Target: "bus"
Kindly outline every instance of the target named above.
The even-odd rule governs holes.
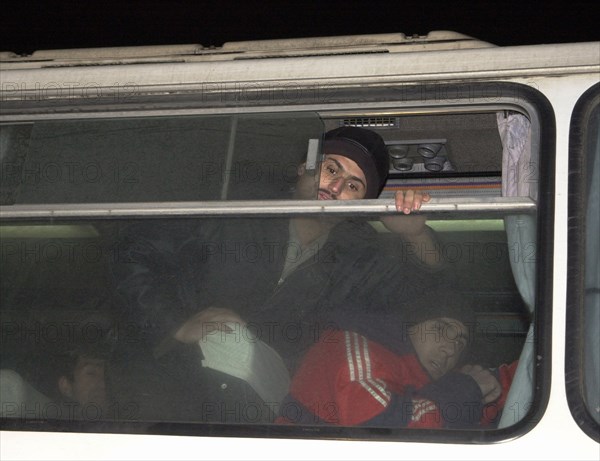
[[[598,459],[600,436],[600,300],[599,296],[600,50],[599,42],[501,47],[448,30],[422,35],[389,34],[233,42],[217,47],[182,45],[36,51],[29,55],[0,52],[1,279],[0,448],[3,459],[178,459],[215,458],[292,459],[317,456],[335,459],[508,459]],[[488,401],[478,380],[480,395],[465,402],[439,384],[420,358],[414,371],[449,394],[447,405],[431,397],[429,423],[420,424],[421,384],[396,384],[392,366],[370,354],[390,353],[386,341],[405,340],[407,354],[415,354],[413,333],[391,327],[432,292],[436,300],[421,310],[445,308],[456,294],[472,316],[460,367],[446,372],[464,378],[475,366],[500,392]],[[342,200],[316,200],[323,175],[334,174],[326,148],[330,134],[344,129],[377,134],[384,144],[383,179],[380,195]],[[329,353],[314,354],[338,330],[366,342],[335,375],[326,363]],[[322,363],[303,382],[307,387],[330,376],[342,397],[314,392],[317,404],[299,403],[299,370],[305,370],[309,355]],[[397,196],[425,198],[412,216],[397,216]],[[189,321],[201,326],[203,333],[184,344],[180,335]],[[328,230],[304,241],[300,221]],[[357,417],[371,397],[377,409]],[[392,219],[404,223],[400,233],[387,225]],[[429,240],[416,240],[413,223]],[[299,178],[308,178],[306,195]]]

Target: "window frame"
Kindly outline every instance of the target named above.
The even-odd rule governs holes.
[[[367,86],[359,88],[330,87],[337,97],[329,101],[320,101],[316,106],[300,99],[294,104],[275,94],[268,101],[231,107],[231,101],[206,101],[203,95],[182,98],[174,97],[167,101],[154,97],[140,98],[139,107],[147,107],[151,100],[154,110],[137,110],[130,99],[125,110],[119,104],[98,102],[73,115],[72,100],[65,107],[56,102],[37,102],[21,110],[12,104],[5,110],[1,120],[28,121],[39,119],[116,117],[218,112],[287,112],[309,110],[318,112],[376,110],[386,111],[392,108],[412,113],[443,113],[474,112],[479,108],[488,111],[513,109],[524,113],[532,120],[532,151],[538,153],[539,178],[537,212],[537,255],[544,255],[544,263],[536,262],[536,314],[533,320],[538,363],[534,364],[534,390],[532,406],[519,422],[505,429],[461,431],[319,426],[291,426],[239,424],[116,422],[107,427],[103,422],[46,421],[41,424],[3,418],[1,424],[3,430],[25,430],[161,434],[170,435],[270,437],[402,441],[445,443],[493,443],[522,435],[531,430],[541,418],[549,401],[551,368],[552,283],[554,238],[554,222],[555,116],[551,104],[542,93],[526,85],[503,82],[428,84],[415,90],[414,86]],[[393,213],[392,200],[371,203],[362,200],[341,211],[343,205],[326,205],[323,212],[336,212],[363,215]],[[2,206],[0,212],[0,218],[6,221],[36,219],[35,209],[27,210],[22,207]],[[77,218],[84,207],[74,205],[63,217],[55,210],[36,209],[45,217],[54,220]],[[274,201],[259,203],[258,215],[273,213],[287,215]],[[140,212],[140,216],[167,217],[165,208],[149,206],[150,214]],[[449,212],[440,208],[443,201],[423,206],[423,212]],[[219,215],[219,209],[198,212],[203,216]],[[298,213],[307,211],[297,202]],[[220,207],[227,208],[227,200]],[[19,215],[19,207],[25,214]]]
[[[585,289],[584,285],[585,269],[586,249],[586,227],[587,197],[586,190],[588,146],[586,137],[589,119],[592,112],[600,108],[600,83],[596,83],[582,94],[575,104],[570,121],[569,140],[568,233],[567,260],[567,283],[565,347],[565,381],[568,405],[572,416],[581,430],[596,442],[600,442],[600,425],[589,412],[584,391],[584,315]]]

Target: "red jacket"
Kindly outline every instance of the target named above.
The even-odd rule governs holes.
[[[306,355],[293,379],[288,397],[282,404],[278,421],[283,423],[314,424],[361,425],[385,427],[420,427],[435,428],[444,427],[465,428],[479,426],[483,415],[492,413],[483,411],[482,394],[476,382],[466,374],[451,372],[433,382],[418,360],[407,337],[401,347],[396,346],[393,351],[352,331],[329,331]],[[503,385],[508,385],[503,391],[502,401],[510,384],[510,379],[499,379]]]

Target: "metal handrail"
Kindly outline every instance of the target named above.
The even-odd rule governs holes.
[[[36,204],[0,206],[0,219],[43,219],[47,218],[60,219],[85,218],[187,217],[262,216],[321,215],[325,214],[342,215],[384,215],[397,213],[393,199],[380,199],[376,200],[343,200],[339,201],[295,200],[206,201],[188,202],[146,202],[67,204]],[[463,197],[459,198],[433,198],[427,203],[423,204],[420,212],[435,215],[474,213],[491,214],[533,213],[536,209],[536,202],[528,197]]]

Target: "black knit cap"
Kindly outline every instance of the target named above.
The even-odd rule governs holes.
[[[389,160],[387,148],[381,136],[370,130],[362,128],[347,126],[328,131],[325,135],[323,149],[324,154],[335,154],[347,157],[357,163],[365,175],[367,188],[365,198],[370,199],[378,197],[386,181],[389,169]]]
[[[405,321],[415,324],[438,318],[449,318],[459,321],[469,328],[474,326],[476,317],[473,302],[468,297],[453,290],[443,290],[433,289],[433,290],[411,302],[404,314]]]

